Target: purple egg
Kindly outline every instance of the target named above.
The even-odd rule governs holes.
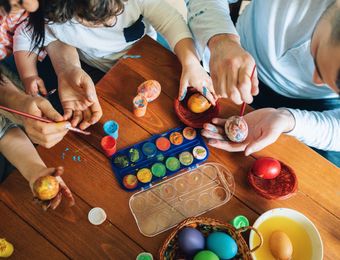
[[[178,234],[179,248],[188,256],[192,256],[194,255],[199,251],[203,250],[205,247],[205,240],[203,235],[201,232],[194,228],[184,228],[184,229],[180,231],[179,236]]]

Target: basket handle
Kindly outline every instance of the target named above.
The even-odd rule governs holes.
[[[259,244],[249,251],[252,252],[250,253],[254,252],[261,247],[263,243],[263,239],[262,235],[258,232],[258,230],[251,226],[247,226],[236,230],[236,233],[239,234],[247,231],[250,230],[254,231],[258,236],[260,239],[260,240]]]

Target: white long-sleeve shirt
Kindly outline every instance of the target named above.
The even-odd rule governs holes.
[[[146,34],[156,39],[156,34],[155,29],[161,33],[168,40],[169,44],[173,49],[181,39],[188,38],[193,38],[182,16],[171,6],[166,2],[162,0],[128,0],[124,6],[124,12],[117,17],[116,24],[112,27],[87,27],[81,24],[74,19],[64,23],[49,23],[46,28],[46,37],[44,45],[47,46],[52,42],[58,40],[72,46],[76,47],[82,61],[105,72],[110,69],[117,59],[124,55],[129,48]],[[16,31],[14,39],[14,51],[30,50],[31,46],[31,32],[23,26]]]
[[[207,46],[208,40],[214,35],[221,33],[239,34],[242,46],[253,56],[256,62],[260,80],[281,95],[292,98],[317,99],[339,97],[327,86],[317,87],[312,81],[314,66],[313,58],[310,52],[310,46],[311,38],[314,28],[320,17],[326,9],[335,0],[296,0],[292,1],[282,0],[252,0],[239,18],[236,31],[230,18],[228,1],[222,0],[186,0],[188,8],[188,20],[189,26],[195,38],[196,45],[205,67],[208,68],[210,55]],[[312,112],[289,109],[295,117],[296,123],[294,130],[289,133],[310,146],[325,150],[340,151],[340,109],[321,112]]]

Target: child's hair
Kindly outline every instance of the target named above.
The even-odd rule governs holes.
[[[106,24],[108,20],[121,14],[124,10],[124,3],[128,0],[76,0],[70,1],[60,0],[56,0],[49,3],[49,10],[47,10],[47,17],[49,21],[58,23],[62,23],[70,20],[73,18],[78,18],[85,21],[90,22],[94,24],[103,24],[107,26],[113,26]]]
[[[11,9],[11,4],[10,6],[9,0],[0,0],[0,8],[4,8],[2,9],[7,13],[9,13]]]

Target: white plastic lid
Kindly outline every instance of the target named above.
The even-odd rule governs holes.
[[[107,216],[105,212],[102,208],[98,207],[95,207],[90,210],[88,214],[88,219],[91,224],[95,225],[99,225],[103,223],[106,220]]]

